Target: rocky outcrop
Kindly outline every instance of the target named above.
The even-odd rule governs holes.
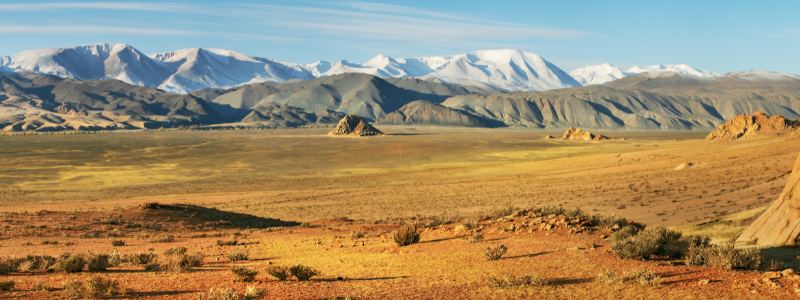
[[[755,243],[760,246],[768,246],[795,245],[800,234],[800,157],[798,157],[790,177],[783,191],[776,201],[747,228],[738,238],[737,242]]]
[[[605,136],[601,135],[595,135],[589,132],[583,130],[579,128],[570,127],[563,135],[562,140],[576,140],[591,141],[608,140],[609,138]]]
[[[347,115],[338,122],[337,128],[327,134],[330,136],[341,136],[345,135],[362,136],[371,136],[384,135],[384,133],[374,127],[365,121],[364,119],[357,115]]]
[[[800,128],[800,123],[796,120],[788,120],[780,115],[776,115],[771,117],[760,111],[756,111],[751,115],[737,115],[732,119],[719,126],[717,130],[709,134],[705,140],[718,140],[731,141],[743,138],[753,137],[759,135],[776,133]]]
[[[551,135],[547,135],[543,138],[546,139],[554,139],[555,137]]]

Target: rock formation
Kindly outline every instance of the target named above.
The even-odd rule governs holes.
[[[327,134],[333,136],[349,135],[362,136],[371,136],[384,135],[384,133],[375,128],[366,122],[364,119],[357,115],[347,115],[338,122],[337,128]]]
[[[561,139],[564,140],[576,140],[591,141],[608,140],[609,138],[605,136],[601,135],[595,135],[589,132],[584,131],[579,128],[570,127],[565,133]]]
[[[760,111],[756,111],[751,115],[737,115],[732,119],[719,126],[717,130],[709,134],[705,140],[724,140],[729,141],[756,136],[760,134],[771,133],[776,133],[782,131],[800,128],[800,123],[796,120],[789,120],[779,115],[770,117]]]
[[[738,238],[737,242],[755,243],[760,246],[767,246],[792,245],[796,244],[797,239],[800,234],[800,157],[798,157],[790,177],[783,191],[776,201],[745,230]],[[798,192],[798,197],[794,197],[795,192]]]
[[[551,135],[547,135],[543,138],[546,139],[554,139],[555,137]]]

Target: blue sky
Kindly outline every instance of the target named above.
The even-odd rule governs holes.
[[[319,60],[363,62],[378,54],[399,57],[446,55],[484,49],[514,48],[536,53],[567,71],[584,66],[608,62],[624,69],[634,65],[671,64],[685,63],[694,67],[722,73],[755,69],[800,74],[800,1],[464,1],[408,1],[171,1],[106,2],[48,1],[1,1],[0,7],[0,55],[10,55],[29,49],[109,42],[130,44],[146,54],[196,47],[226,48],[250,55],[297,63],[311,63]]]

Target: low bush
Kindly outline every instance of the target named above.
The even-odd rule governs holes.
[[[680,257],[687,247],[680,246],[681,233],[664,228],[660,226],[652,228],[641,229],[636,226],[629,225],[624,227],[620,230],[614,233],[611,238],[611,247],[615,251],[623,258],[630,259],[647,259],[654,255],[664,255],[672,257]]]
[[[66,280],[62,282],[61,286],[64,291],[66,298],[70,299],[83,298],[83,289],[84,287],[83,283],[77,280]]]
[[[14,280],[10,279],[6,280],[0,280],[0,291],[8,291],[13,290],[16,283]]]
[[[515,287],[532,286],[540,286],[547,285],[549,281],[534,274],[523,275],[521,276],[516,276],[512,274],[504,274],[506,275],[495,276],[491,276],[486,279],[488,283],[493,286],[507,288]]]
[[[104,271],[112,265],[109,262],[109,255],[91,254],[86,255],[86,267],[89,272],[95,272]]]
[[[140,252],[141,253],[133,254],[129,255],[128,259],[131,264],[136,265],[148,265],[156,261],[158,255],[150,252],[146,253]]]
[[[689,265],[704,266],[714,266],[725,267],[729,269],[738,269],[755,270],[759,268],[764,260],[764,257],[760,254],[760,250],[755,248],[743,249],[737,249],[732,245],[708,245],[690,246],[683,256],[685,263]]]
[[[482,241],[484,238],[483,234],[479,232],[475,232],[477,233],[472,234],[470,239],[471,240],[469,241],[474,243]]]
[[[782,260],[777,258],[773,258],[768,260],[767,260],[765,264],[765,269],[768,271],[778,271],[783,270],[785,265],[785,261]]]
[[[226,288],[222,289],[212,289],[206,293],[199,293],[197,297],[198,300],[240,300],[241,298],[235,291],[233,288]]]
[[[627,219],[614,215],[607,216],[603,215],[596,215],[592,217],[592,223],[596,226],[603,228],[610,229],[615,228],[613,227],[621,228],[629,224],[628,223]]]
[[[322,274],[317,270],[312,267],[299,264],[297,264],[289,268],[290,273],[299,281],[307,281],[313,277]]]
[[[546,216],[551,215],[564,215],[566,211],[563,207],[559,206],[550,206],[548,205],[537,210],[541,213]],[[580,212],[580,209],[578,209],[578,212]]]
[[[217,240],[216,242],[218,246],[234,246],[238,244],[238,242],[237,240],[233,240],[227,241]]]
[[[487,248],[484,253],[485,257],[490,261],[499,260],[507,251],[507,247],[503,245],[498,245],[500,246],[492,247],[487,247]]]
[[[463,225],[467,230],[471,230],[477,228],[479,224],[477,219],[473,218],[466,218],[461,221],[461,225]]]
[[[237,246],[234,251],[228,251],[227,258],[232,262],[240,261],[245,260],[249,260],[249,250]]]
[[[411,245],[420,241],[421,237],[421,229],[418,225],[414,224],[410,224],[408,225],[404,225],[399,228],[393,232],[393,239],[396,244],[401,247]]]
[[[98,276],[91,276],[86,278],[82,290],[82,295],[87,298],[95,298],[103,296],[110,297],[119,296],[123,296],[127,294],[127,288],[123,287],[116,281]]]
[[[68,273],[73,273],[82,272],[84,267],[86,263],[86,259],[83,255],[77,254],[73,255],[68,253],[66,253],[59,256],[56,261],[53,268],[57,271]]]
[[[364,238],[366,235],[366,233],[362,231],[355,230],[350,232],[350,238],[354,240]]]
[[[42,281],[38,281],[34,284],[33,289],[35,291],[53,291],[56,289],[52,287],[46,284],[46,283]]]
[[[165,255],[163,264],[161,266],[162,270],[177,272],[181,272],[193,269],[202,265],[203,258],[202,254],[198,253],[192,254],[186,254],[184,249],[184,251],[178,251],[169,255]]]
[[[115,240],[111,240],[111,242],[112,246],[116,247],[120,246],[124,246],[125,244],[125,242],[121,240],[119,240],[113,239]]]
[[[259,272],[252,267],[236,266],[231,266],[230,270],[232,274],[236,277],[236,281],[243,282],[250,282],[254,281],[256,276]]]
[[[5,258],[0,258],[0,275],[5,275],[12,272],[18,272],[21,264],[22,264],[24,260],[19,259],[12,257],[3,257]]]
[[[173,242],[175,239],[173,235],[159,235],[150,240],[150,242],[155,243],[160,243]]]
[[[175,255],[183,255],[187,253],[187,248],[185,247],[172,247],[165,250],[163,254],[166,256]]]
[[[248,286],[245,291],[244,298],[248,300],[253,299],[260,299],[264,297],[266,293],[264,288],[258,287]]]
[[[56,262],[56,258],[50,256],[44,255],[46,256],[40,256],[28,255],[25,259],[25,263],[27,263],[27,270],[32,270],[49,269]],[[23,268],[21,264],[20,269]]]
[[[270,275],[274,277],[280,281],[285,281],[291,278],[292,274],[289,267],[285,266],[274,266],[267,268],[265,271]]]
[[[625,277],[620,275],[619,273],[613,270],[607,269],[605,269],[598,274],[597,281],[608,284],[621,283],[625,281]]]

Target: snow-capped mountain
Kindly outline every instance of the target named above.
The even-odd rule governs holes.
[[[620,69],[608,63],[606,63],[599,65],[585,67],[574,70],[568,73],[570,75],[583,85],[590,85],[603,84],[627,76]]]
[[[624,72],[608,63],[580,68],[571,71],[569,74],[583,85],[589,85],[604,84],[617,79],[636,74],[648,72],[667,72],[704,78],[716,77],[721,75],[715,72],[704,70],[694,68],[684,64],[664,65],[653,65],[644,67],[636,66],[630,68]]]
[[[581,85],[565,72],[537,55],[519,50],[485,50],[456,55],[397,59],[379,55],[363,63],[354,63],[343,60],[335,63],[323,61],[311,64],[297,64],[250,56],[228,50],[198,48],[155,54],[145,55],[129,45],[121,44],[94,44],[79,46],[31,50],[10,56],[0,56],[0,67],[4,67],[84,80],[91,79],[112,78],[133,84],[159,88],[170,92],[185,93],[204,88],[229,88],[244,84],[267,81],[281,82],[291,79],[308,79],[346,73],[365,73],[383,77],[437,79],[452,84],[465,84],[485,86],[510,91],[537,91],[577,86]]]
[[[721,75],[719,73],[694,68],[684,64],[674,64],[670,65],[654,65],[643,67],[635,66],[625,71],[628,75],[633,74],[637,74],[645,72],[672,72],[680,74],[689,75],[697,77],[716,77]]]

